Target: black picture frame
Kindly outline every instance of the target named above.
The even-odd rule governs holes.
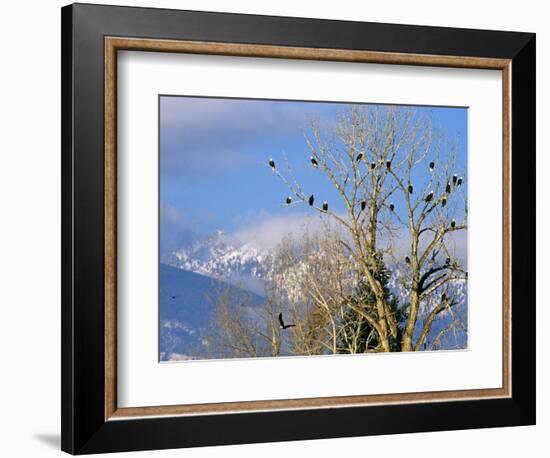
[[[535,139],[535,34],[526,33],[278,17],[80,4],[62,7],[62,387],[62,450],[77,454],[357,436],[535,424]],[[384,52],[511,59],[512,153],[512,349],[511,353],[512,393],[511,398],[437,402],[212,415],[182,416],[106,421],[104,408],[105,390],[104,257],[104,40],[105,36],[130,37],[373,51]]]

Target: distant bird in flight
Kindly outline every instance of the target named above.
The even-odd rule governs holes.
[[[361,204],[361,211],[364,211],[366,207],[367,203],[365,200],[362,200],[360,206]]]
[[[458,180],[458,178],[457,174],[454,174],[452,178],[452,181],[453,185],[456,185]]]
[[[310,206],[313,206],[314,200],[314,195],[312,194],[309,198],[308,202]]]
[[[172,299],[172,300],[177,298],[179,296],[175,295],[173,295],[169,297]]]
[[[394,204],[392,203],[390,203],[389,207],[390,211],[391,211],[393,212],[395,208]]]
[[[412,184],[408,186],[408,190],[409,194],[413,194],[413,186]]]
[[[290,205],[292,201],[292,197],[290,196],[289,195],[286,199],[286,204],[289,205]]]
[[[270,158],[268,163],[270,167],[274,170],[275,170],[275,163],[273,159],[271,158]]]
[[[462,185],[463,181],[463,177],[459,177],[457,183],[457,187],[460,187]]]
[[[324,201],[322,206],[322,210],[325,212],[329,211],[328,210],[328,202],[326,201]]]
[[[429,203],[433,198],[433,194],[434,194],[432,190],[426,197],[425,199],[425,203]]]
[[[441,203],[442,207],[445,207],[447,203],[447,200],[444,196]]]
[[[456,226],[456,222],[453,218],[451,221],[451,227],[453,230]]]
[[[317,168],[318,167],[318,163],[314,156],[311,156],[310,159],[311,163],[314,168]]]
[[[429,164],[429,171],[432,172],[434,171],[435,166],[435,162],[431,161]]]
[[[295,324],[286,324],[284,323],[282,313],[279,313],[278,318],[280,325],[281,329],[285,330],[291,327],[295,327]]]
[[[389,170],[391,167],[391,161],[387,161],[386,164],[386,166]]]
[[[362,161],[360,160],[363,158],[363,154],[361,151],[356,157],[356,162]]]

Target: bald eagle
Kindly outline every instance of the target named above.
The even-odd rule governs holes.
[[[452,229],[454,229],[456,226],[456,222],[453,218],[451,221],[451,225],[450,223]]]
[[[394,204],[392,203],[390,203],[389,207],[390,211],[391,211],[393,212],[395,208]]]
[[[279,313],[278,318],[280,324],[280,328],[284,330],[295,326],[295,324],[285,324],[283,320],[282,313]]]
[[[452,182],[454,186],[455,184],[456,186],[458,178],[457,174],[454,174],[452,178]]]
[[[445,190],[445,191],[447,194],[451,192],[451,186],[450,182],[447,182],[447,184]]]
[[[447,200],[444,196],[441,203],[442,207],[445,207],[447,203]]]
[[[386,166],[389,170],[391,167],[391,161],[387,161],[386,164]]]
[[[412,263],[411,262],[409,257],[407,255],[405,258],[405,262],[408,264]]]
[[[429,164],[429,171],[432,172],[434,171],[435,166],[435,162],[431,161]]]
[[[371,164],[371,170],[375,169],[376,165],[375,161],[374,163],[373,161]]]
[[[290,196],[289,195],[286,199],[286,204],[289,205],[290,205],[292,201],[292,197]]]
[[[460,187],[462,185],[463,181],[463,177],[459,177],[457,183],[457,187]]]
[[[362,161],[360,160],[363,158],[363,154],[362,152],[360,153],[356,156],[356,162]]]
[[[408,190],[409,194],[413,194],[413,186],[412,184],[408,186]]]
[[[275,163],[273,159],[271,158],[270,158],[268,163],[271,168],[274,169],[275,169]]]
[[[362,212],[364,210],[365,210],[367,203],[364,199],[363,202],[362,200],[360,205],[361,207]]]
[[[322,210],[325,212],[328,211],[328,202],[326,201],[324,201],[322,206]]]
[[[318,167],[318,163],[314,156],[311,156],[310,159],[311,163],[314,168],[317,168]]]
[[[425,203],[429,203],[433,198],[433,194],[434,194],[432,190],[425,198]]]
[[[312,194],[309,198],[308,202],[310,206],[313,206],[314,200],[314,195]]]

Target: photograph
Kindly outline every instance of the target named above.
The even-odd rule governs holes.
[[[161,94],[159,98],[159,362],[174,362],[209,359],[298,357],[402,352],[468,350],[468,107],[459,107],[347,102],[251,99]]]

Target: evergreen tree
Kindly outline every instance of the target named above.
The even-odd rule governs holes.
[[[366,278],[360,278],[352,294],[348,296],[344,305],[347,309],[342,319],[342,323],[344,331],[341,335],[338,342],[339,353],[351,353],[352,347],[355,353],[363,353],[375,349],[379,346],[378,336],[366,319],[355,309],[360,308],[365,313],[372,313],[375,320],[376,298]],[[395,316],[398,327],[398,335],[394,338],[390,338],[391,351],[400,351],[401,331],[405,318],[403,311],[398,306],[398,302],[388,287],[391,271],[387,269],[380,257],[376,271],[372,272],[373,276],[378,279],[383,287],[385,301],[391,311]]]

